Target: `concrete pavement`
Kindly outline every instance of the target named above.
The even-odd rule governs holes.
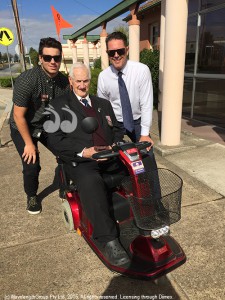
[[[84,241],[75,233],[67,233],[61,215],[61,205],[56,188],[52,183],[56,164],[55,158],[45,149],[40,146],[42,170],[40,176],[40,195],[43,200],[43,211],[40,215],[34,216],[29,215],[25,210],[26,202],[22,186],[22,177],[19,157],[10,139],[7,118],[3,124],[0,135],[2,144],[0,151],[0,171],[1,209],[0,214],[1,220],[0,263],[1,267],[0,282],[1,298],[6,299],[99,299],[101,295],[105,299],[117,295],[118,299],[144,299],[144,295],[151,299],[166,299],[197,300],[224,299],[225,265],[225,189],[224,185],[225,165],[225,146],[217,141],[200,137],[183,128],[181,145],[177,147],[164,147],[159,143],[158,121],[156,112],[154,112],[152,131],[152,137],[155,141],[155,150],[158,166],[168,168],[181,176],[184,182],[182,202],[182,219],[177,223],[171,226],[171,234],[182,246],[187,256],[187,262],[182,266],[161,279],[158,283],[130,279],[110,272],[95,255]]]
[[[13,92],[11,88],[0,88],[0,132],[5,121],[8,117],[10,111],[12,107],[12,94]]]

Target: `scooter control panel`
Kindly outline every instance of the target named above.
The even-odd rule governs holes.
[[[128,149],[124,152],[126,155],[132,162],[140,159],[139,154],[136,148],[130,148],[132,149]]]

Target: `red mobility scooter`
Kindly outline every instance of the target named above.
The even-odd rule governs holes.
[[[95,244],[92,238],[92,226],[85,213],[82,208],[78,193],[77,194],[75,183],[71,183],[64,172],[63,163],[58,160],[61,188],[64,193],[62,205],[63,207],[63,217],[66,225],[69,230],[74,230],[85,239],[91,248],[106,266],[113,271],[133,278],[144,279],[155,279],[166,274],[180,266],[187,260],[184,252],[178,243],[170,235],[170,225],[180,220],[181,216],[182,179],[177,175],[171,171],[166,169],[159,169],[146,172],[142,162],[142,150],[151,144],[144,142],[133,143],[131,142],[118,143],[112,150],[101,151],[94,155],[95,159],[118,157],[127,168],[129,175],[122,179],[118,173],[103,179],[111,192],[111,210],[119,229],[120,235],[119,239],[130,258],[130,265],[115,266],[110,264]],[[85,118],[84,126],[85,131],[91,133],[98,126],[93,118]]]

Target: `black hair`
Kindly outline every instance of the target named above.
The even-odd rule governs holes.
[[[62,53],[62,46],[60,42],[53,38],[49,37],[47,38],[43,38],[40,40],[39,49],[39,55],[42,55],[43,53],[43,49],[44,47],[51,48],[57,48],[60,52],[60,56]]]
[[[117,31],[118,32],[114,32],[108,35],[106,39],[106,46],[108,49],[108,42],[115,39],[116,40],[123,40],[126,47],[128,46],[127,38],[125,34],[121,32]]]

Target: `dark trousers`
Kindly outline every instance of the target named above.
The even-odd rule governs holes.
[[[39,178],[39,173],[41,169],[40,162],[40,158],[39,153],[37,153],[36,160],[36,162],[34,163],[27,164],[22,157],[22,155],[24,151],[25,144],[23,139],[18,130],[11,128],[11,135],[12,139],[21,158],[23,169],[23,174],[24,190],[28,197],[35,196],[37,193],[39,183],[38,176]],[[42,133],[40,139],[33,138],[33,142],[37,147],[38,142],[41,142],[47,149],[47,135],[44,133]]]
[[[106,163],[99,163],[96,161],[88,161],[79,163],[74,167],[70,164],[65,164],[65,170],[67,175],[71,180],[75,182],[81,201],[82,207],[91,223],[93,227],[93,239],[100,243],[105,243],[109,241],[114,240],[118,235],[115,221],[114,221],[110,215],[109,206],[109,197],[107,189],[105,183],[103,179],[103,174],[107,173],[107,169],[115,169],[109,161]],[[118,172],[125,175],[124,168],[118,168]]]

